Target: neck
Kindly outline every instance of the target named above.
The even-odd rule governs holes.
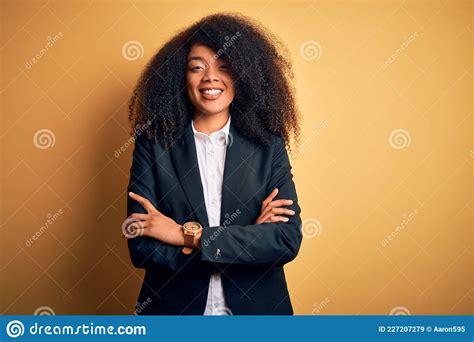
[[[208,135],[219,130],[223,128],[227,122],[229,118],[229,111],[225,111],[215,114],[204,114],[196,112],[194,116],[193,123],[196,130],[200,132],[204,133]]]

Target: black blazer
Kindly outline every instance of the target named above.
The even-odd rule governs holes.
[[[274,137],[272,145],[263,147],[252,143],[240,134],[231,121],[230,132],[230,142],[227,147],[222,192],[221,221],[219,227],[209,227],[192,128],[190,123],[183,134],[167,152],[159,143],[154,143],[143,136],[137,135],[127,191],[134,192],[149,199],[159,211],[181,224],[188,221],[197,221],[203,225],[202,247],[188,255],[181,253],[182,247],[172,246],[155,239],[143,236],[127,240],[133,266],[146,270],[136,309],[137,314],[181,314],[202,315],[205,309],[210,275],[216,272],[221,273],[227,308],[233,315],[252,314],[265,314],[292,315],[293,311],[288,292],[283,266],[295,258],[299,250],[302,238],[300,210],[288,156],[282,138]],[[276,198],[293,199],[293,205],[289,206],[296,213],[286,222],[254,224],[260,212],[262,202],[276,186],[280,190]],[[147,213],[142,206],[127,195],[127,217],[133,213]]]

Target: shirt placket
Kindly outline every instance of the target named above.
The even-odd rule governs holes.
[[[213,139],[215,137],[210,137],[208,140],[208,146],[207,144],[208,152],[208,162],[207,166],[208,174],[208,190],[209,198],[209,202],[210,224],[212,226],[218,225],[218,212],[217,207],[219,198],[215,195],[218,193],[217,185],[218,186],[216,177],[217,165],[215,145]]]
[[[212,200],[211,195],[212,179],[213,155],[212,143],[209,136],[205,136],[204,143],[205,156],[206,168],[205,167],[206,172],[205,174],[207,187],[205,188],[207,201],[206,205],[209,209],[207,210],[210,215],[212,212]],[[210,288],[210,298],[211,314],[214,314],[214,304],[215,300],[214,295],[214,277],[215,276],[211,275]],[[212,217],[208,217],[210,222],[209,222],[212,227]]]

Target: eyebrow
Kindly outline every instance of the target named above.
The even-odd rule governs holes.
[[[188,57],[188,62],[192,61],[193,60],[198,60],[204,62],[205,62],[204,58],[203,58],[200,56],[193,56],[189,58]]]

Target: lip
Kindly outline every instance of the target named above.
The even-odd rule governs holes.
[[[199,91],[202,97],[207,100],[215,100],[219,98],[222,94],[224,91],[225,90],[219,87],[205,87],[203,88],[199,88]],[[211,89],[216,89],[221,91],[220,93],[212,95],[211,94],[207,94],[202,91],[206,90],[210,90]]]

